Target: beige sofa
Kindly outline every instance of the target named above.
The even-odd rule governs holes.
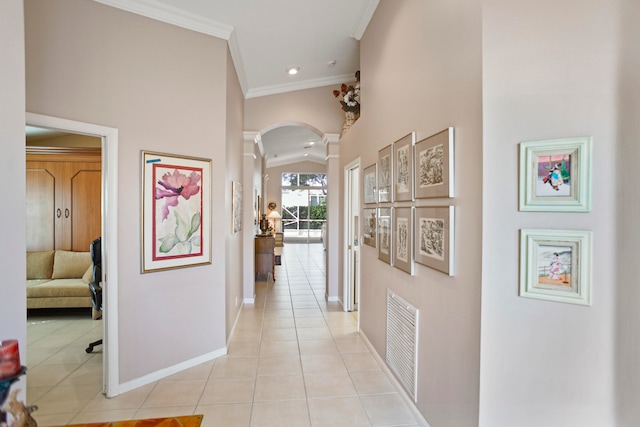
[[[91,280],[92,264],[89,252],[75,252],[59,250],[28,252],[26,257],[27,271],[26,291],[27,297],[27,309],[49,308],[92,307],[91,294],[88,284]],[[98,313],[94,312],[92,317],[97,318]]]

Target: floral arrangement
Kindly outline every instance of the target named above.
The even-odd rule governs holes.
[[[360,113],[360,71],[356,71],[355,75],[356,81],[355,85],[342,84],[340,90],[334,90],[333,93],[334,97],[338,98],[344,112],[353,112],[357,117]]]

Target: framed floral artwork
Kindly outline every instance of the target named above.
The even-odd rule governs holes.
[[[520,177],[519,182],[519,210],[526,211],[590,212],[591,208],[591,154],[592,138],[588,137],[521,142],[519,148]]]
[[[413,162],[414,152],[414,147],[416,136],[415,131],[394,142],[393,147],[394,165],[393,169],[394,195],[394,201],[414,201],[414,166]]]
[[[398,207],[394,209],[393,220],[393,234],[394,238],[393,251],[393,265],[397,268],[411,275],[414,275],[413,226],[413,219],[414,207]]]
[[[210,223],[211,219],[210,207],[211,199],[211,160],[207,159],[152,152],[142,150],[142,272],[145,273],[169,269],[207,264],[211,263]]]
[[[366,204],[373,204],[377,203],[377,164],[373,164],[365,168],[363,172],[363,202]]]
[[[369,246],[377,247],[377,223],[376,208],[363,208],[363,243]]]
[[[443,207],[420,207],[416,208],[415,217],[415,226],[417,238],[415,244],[415,254],[416,262],[444,273],[452,277],[454,273],[454,206],[445,206]]]
[[[378,201],[381,202],[393,202],[393,197],[392,172],[393,174],[392,152],[391,145],[390,145],[378,151],[378,174],[377,179]]]
[[[378,241],[378,259],[379,259],[388,264],[393,265],[392,254],[392,208],[378,208],[377,211],[378,215],[377,219]]]
[[[591,305],[592,247],[592,232],[580,230],[556,230],[522,229],[520,233],[520,296],[524,297],[583,305]]]
[[[419,198],[454,197],[454,131],[453,126],[449,128],[419,141],[415,145],[415,197]]]

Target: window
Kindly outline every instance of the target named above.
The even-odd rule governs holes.
[[[326,205],[327,183],[326,174],[292,173],[282,173],[282,203],[282,225],[285,241],[299,240],[314,241],[321,241],[323,227],[326,222]]]

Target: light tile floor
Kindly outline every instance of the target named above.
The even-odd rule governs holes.
[[[286,244],[282,251],[282,265],[276,268],[276,281],[256,281],[256,303],[243,307],[230,341],[227,355],[110,399],[101,395],[102,373],[102,346],[97,347],[91,355],[85,352],[86,344],[102,336],[102,322],[91,320],[87,313],[64,312],[53,315],[28,315],[27,394],[28,404],[40,407],[33,414],[40,427],[85,423],[196,414],[204,414],[203,425],[231,427],[283,426],[416,426],[420,424],[369,350],[358,332],[354,314],[342,312],[339,304],[325,302],[325,253],[321,244]]]

